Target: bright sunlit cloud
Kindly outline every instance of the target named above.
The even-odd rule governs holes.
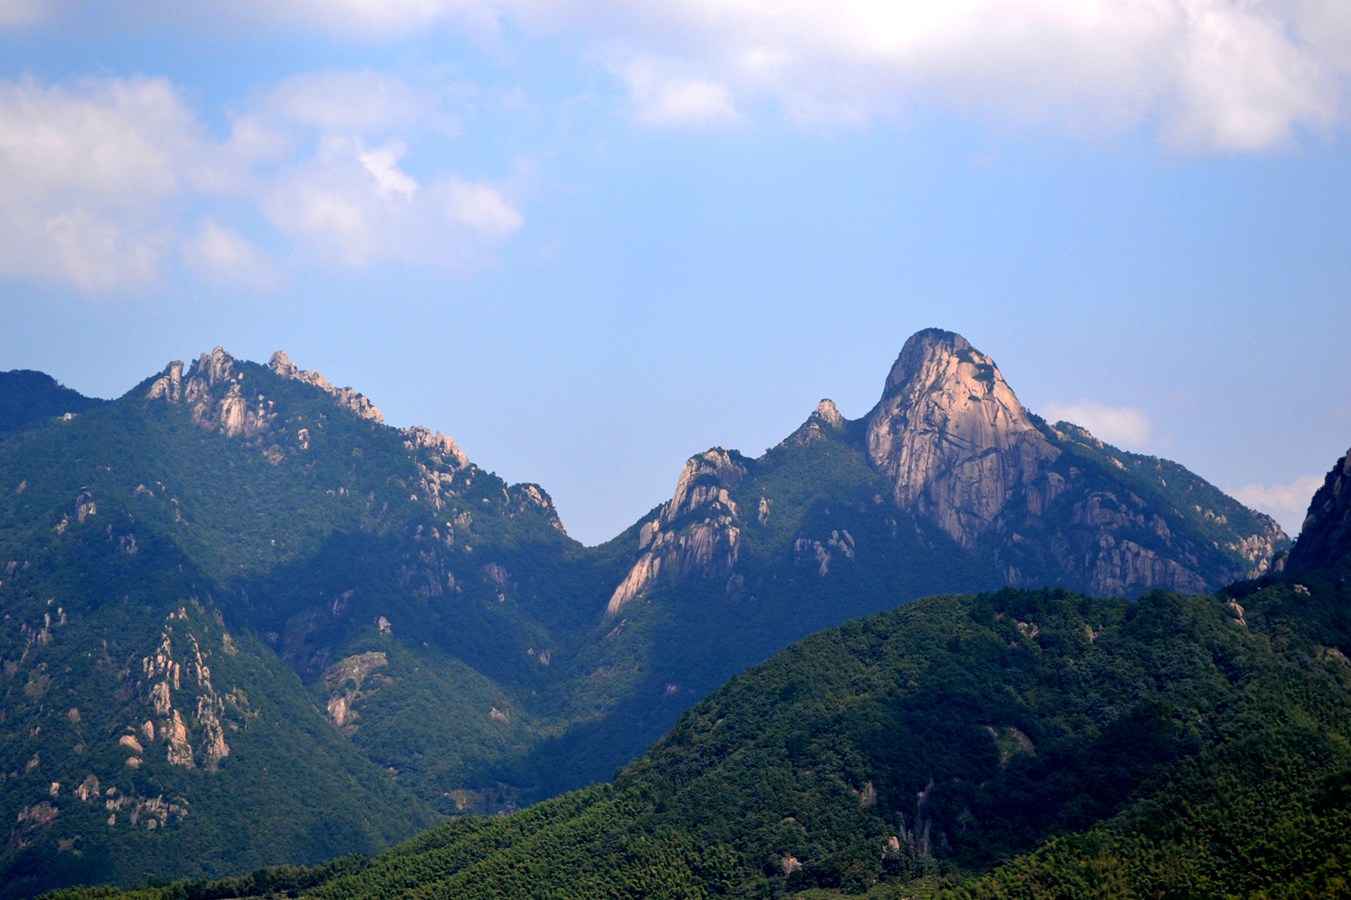
[[[32,78],[0,83],[0,221],[6,239],[0,243],[0,274],[100,293],[155,283],[174,265],[255,286],[275,284],[286,258],[359,269],[383,261],[454,268],[489,261],[493,245],[523,227],[523,213],[494,186],[467,178],[430,160],[424,165],[431,192],[402,165],[411,152],[401,133],[444,136],[446,121],[431,102],[401,80],[364,71],[326,72],[291,78],[247,100],[230,115],[229,135],[215,138],[173,83],[163,78],[84,78],[68,84],[43,83]],[[252,232],[230,218],[240,209],[262,213],[272,231]]]
[[[1249,507],[1266,513],[1274,518],[1292,538],[1297,536],[1307,513],[1314,493],[1323,485],[1323,476],[1301,476],[1288,483],[1271,485],[1256,483],[1246,485],[1226,491]]]
[[[1152,421],[1142,411],[1129,407],[1113,407],[1086,400],[1071,404],[1048,404],[1038,412],[1050,422],[1067,421],[1085,428],[1102,441],[1128,449],[1142,449],[1148,445],[1153,433]]]
[[[1346,79],[1351,62],[1351,25],[1335,3],[1223,0],[971,0],[943,3],[802,0],[771,4],[753,0],[696,0],[639,6],[604,0],[504,0],[504,7],[534,27],[568,31],[606,49],[611,68],[627,83],[641,122],[689,125],[693,117],[677,114],[683,104],[720,111],[706,121],[718,121],[750,101],[769,101],[804,122],[862,122],[919,108],[935,108],[1023,124],[1049,124],[1073,134],[1113,134],[1144,126],[1156,128],[1162,142],[1190,152],[1262,150],[1286,142],[1300,129],[1322,130],[1344,120]],[[654,59],[683,74],[688,84],[706,86],[703,96],[674,97],[676,114],[663,115],[649,80],[632,76],[634,67],[652,67]]]

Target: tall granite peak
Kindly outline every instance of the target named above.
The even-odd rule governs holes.
[[[1299,571],[1313,569],[1351,569],[1351,449],[1334,465],[1313,497],[1300,534],[1286,566],[1288,571]]]
[[[1031,483],[1046,465],[1060,456],[1060,451],[1017,399],[993,361],[958,334],[931,328],[913,335],[905,344],[889,374],[883,396],[867,419],[867,449],[871,465],[891,481],[896,504],[932,521],[959,544],[969,547],[990,528],[1013,495]]]

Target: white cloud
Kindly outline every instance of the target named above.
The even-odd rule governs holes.
[[[229,136],[213,137],[171,82],[160,78],[88,78],[63,86],[32,80],[0,83],[0,275],[70,285],[87,292],[103,292],[151,284],[174,265],[260,287],[277,282],[286,256],[347,268],[362,268],[380,262],[455,268],[489,262],[494,245],[523,227],[522,213],[494,185],[466,178],[428,159],[421,180],[404,167],[409,137],[444,139],[446,121],[434,102],[397,79],[366,71],[299,76],[255,95],[229,114]]]
[[[471,228],[489,238],[504,238],[519,230],[524,225],[524,217],[496,188],[489,185],[466,182],[459,179],[451,179],[440,186],[439,192],[444,198],[444,208],[448,215],[456,221]]]
[[[277,277],[276,268],[260,249],[239,232],[208,218],[202,221],[198,230],[185,244],[182,251],[185,261],[192,267],[217,280],[241,284],[252,287],[264,288],[273,284]]]
[[[370,151],[353,138],[326,138],[313,158],[300,161],[275,178],[265,208],[270,219],[303,255],[352,269],[363,269],[380,262],[435,265],[452,268],[482,264],[492,246],[521,228],[525,218],[493,186],[447,175],[424,187],[396,166],[404,148],[397,141]]]
[[[627,87],[636,117],[645,124],[683,127],[723,123],[767,104],[804,123],[854,123],[933,107],[1018,124],[1050,125],[1074,134],[1101,136],[1147,127],[1172,147],[1195,152],[1260,151],[1286,142],[1303,130],[1322,131],[1347,121],[1347,80],[1351,72],[1351,5],[1342,0],[948,0],[939,4],[907,0],[670,0],[658,4],[625,0],[250,0],[208,0],[187,6],[168,0],[147,0],[107,14],[115,20],[160,21],[195,29],[307,30],[356,42],[391,41],[457,30],[492,48],[517,35],[568,34]],[[326,83],[341,86],[331,73],[280,86],[278,102],[330,129],[350,117],[397,115],[404,99],[396,84],[386,111],[363,102],[373,94],[319,91]],[[0,22],[42,15],[41,0],[0,0]],[[348,86],[384,76],[348,72]]]
[[[83,290],[103,290],[123,284],[140,284],[153,280],[169,243],[166,203],[201,179],[197,161],[203,146],[200,128],[171,85],[163,79],[86,79],[69,86],[49,86],[32,81],[0,82],[0,218],[6,238],[0,245],[0,274],[72,283]]]
[[[1047,404],[1040,413],[1049,421],[1067,421],[1085,428],[1095,436],[1108,443],[1130,449],[1140,449],[1148,445],[1153,432],[1152,422],[1142,411],[1129,407],[1110,407],[1086,399],[1072,404]]]
[[[315,157],[295,162],[269,186],[264,208],[273,224],[307,255],[350,268],[362,268],[398,249],[392,221],[398,206],[383,190],[378,177],[360,159],[367,151],[355,139],[329,138],[322,143]]]
[[[621,74],[628,84],[637,120],[646,125],[663,126],[699,126],[737,120],[739,116],[731,93],[725,86],[705,79],[683,77],[662,71],[656,63],[650,60],[631,61],[622,67]]]
[[[1258,150],[1286,141],[1294,123],[1321,128],[1336,120],[1340,98],[1332,61],[1320,62],[1310,48],[1295,45],[1288,37],[1286,21],[1239,6],[1210,2],[1187,2],[1189,40],[1177,75],[1178,100],[1165,125],[1165,138],[1183,146],[1206,150]]]
[[[1343,118],[1346,80],[1351,64],[1351,22],[1340,0],[951,0],[945,3],[802,0],[766,4],[763,0],[700,0],[638,5],[618,0],[502,0],[504,8],[535,28],[573,31],[602,51],[601,58],[628,83],[640,113],[653,108],[647,122],[687,125],[692,117],[677,115],[681,99],[665,118],[645,101],[643,80],[632,78],[629,67],[657,60],[704,90],[686,95],[690,107],[719,110],[714,122],[753,101],[770,101],[804,122],[858,122],[919,107],[938,107],[1021,123],[1050,123],[1076,134],[1110,134],[1142,126],[1157,127],[1162,140],[1186,150],[1255,151],[1286,141],[1298,128],[1320,129]]]
[[[310,125],[323,130],[359,133],[411,127],[427,119],[435,107],[435,99],[429,92],[415,89],[400,77],[367,69],[350,71],[328,70],[302,74],[285,79],[270,89],[264,97],[263,106],[270,115],[285,122]]]
[[[420,186],[416,181],[398,168],[398,163],[406,151],[406,145],[403,141],[393,140],[374,150],[360,150],[357,155],[359,162],[375,180],[381,194],[387,197],[399,197],[405,200],[410,199]]]
[[[1256,483],[1244,485],[1228,491],[1230,495],[1251,508],[1264,512],[1273,517],[1291,537],[1298,536],[1314,493],[1323,485],[1324,476],[1300,476],[1287,484],[1267,485]]]

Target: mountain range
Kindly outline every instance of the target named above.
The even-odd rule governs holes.
[[[725,680],[809,634],[928,595],[1027,587],[1136,598],[1162,590],[1192,594],[1344,559],[1345,490],[1332,488],[1292,553],[1281,529],[1175,463],[1117,450],[1068,422],[1047,423],[1022,406],[991,359],[954,333],[928,329],[907,340],[870,414],[851,422],[824,400],[798,429],[757,459],[716,447],[688,460],[669,499],[607,543],[587,548],[568,537],[545,490],[509,484],[467,459],[450,438],[421,428],[389,428],[369,399],[275,354],[266,366],[235,359],[219,347],[187,366],[175,361],[111,403],[86,399],[33,372],[0,374],[0,691],[0,815],[11,824],[0,867],[5,897],[81,882],[141,883],[148,878],[209,878],[281,863],[315,863],[350,852],[372,853],[448,814],[505,811],[611,777]],[[1119,629],[1140,602],[1105,601],[1064,628]],[[992,618],[982,629],[1049,627],[984,602],[963,615]],[[956,821],[929,816],[931,839],[958,848]],[[1013,747],[1027,728],[999,719],[993,742]]]

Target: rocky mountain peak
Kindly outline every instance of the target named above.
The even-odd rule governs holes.
[[[342,406],[361,417],[383,425],[383,415],[366,396],[349,387],[337,388],[319,372],[299,369],[290,359],[285,351],[279,350],[270,357],[268,365],[272,372],[280,377],[298,381],[317,387],[334,397]]]
[[[824,425],[834,430],[845,428],[846,421],[833,401],[827,398],[820,400],[811,417],[818,420]]]
[[[1351,449],[1327,473],[1323,484],[1313,497],[1300,534],[1287,564],[1287,570],[1294,571],[1309,569],[1336,569],[1351,565]]]
[[[738,452],[716,447],[690,458],[683,468],[672,499],[663,504],[657,516],[642,525],[639,538],[639,554],[625,579],[615,588],[607,605],[607,613],[612,615],[627,603],[648,591],[666,570],[685,576],[697,571],[709,572],[730,570],[736,563],[740,549],[739,509],[731,494],[748,474],[747,461]]]
[[[672,501],[663,509],[662,520],[664,524],[671,524],[681,517],[697,512],[709,504],[720,504],[736,511],[727,494],[739,485],[747,470],[740,454],[721,447],[716,447],[688,459],[683,468]]]
[[[189,379],[196,377],[204,380],[209,387],[230,379],[234,372],[234,358],[220,346],[216,346],[210,354],[204,353],[200,354],[199,358],[188,371],[187,375]]]
[[[889,374],[883,396],[867,419],[867,450],[873,467],[891,479],[896,503],[934,522],[962,545],[971,546],[990,526],[1015,491],[1032,480],[1045,463],[1055,460],[1060,453],[1023,407],[992,360],[958,334],[931,328],[913,335],[905,344]]]
[[[822,399],[808,418],[786,441],[801,444],[807,444],[824,438],[827,434],[844,431],[849,423],[840,412],[833,401],[829,399]]]

